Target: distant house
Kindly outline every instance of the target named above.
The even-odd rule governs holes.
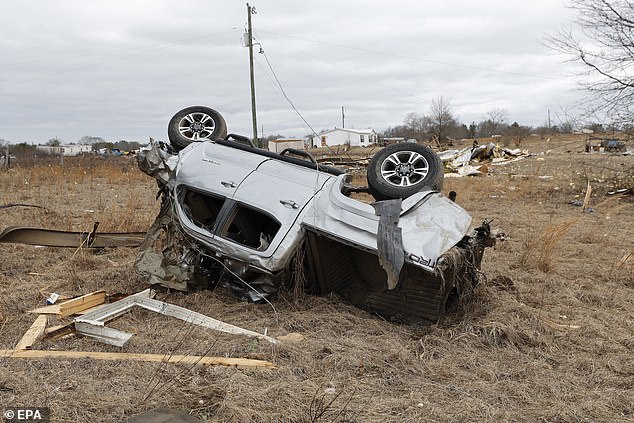
[[[376,143],[378,138],[376,132],[372,129],[358,129],[336,128],[334,129],[323,132],[312,139],[313,147],[321,147],[341,145],[358,146],[364,147]]]
[[[92,145],[71,145],[49,146],[42,146],[38,145],[37,149],[46,153],[47,154],[55,155],[72,156],[80,155],[80,154],[92,152]]]
[[[282,151],[287,148],[292,148],[301,150],[305,150],[305,144],[304,139],[299,139],[284,138],[280,139],[273,140],[268,142],[268,147],[269,151],[276,152],[278,153]]]

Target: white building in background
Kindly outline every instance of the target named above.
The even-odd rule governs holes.
[[[301,150],[305,150],[305,143],[303,139],[291,139],[284,138],[280,139],[272,140],[268,142],[268,147],[269,151],[278,153],[282,152],[285,148],[291,148]]]
[[[313,147],[321,147],[343,145],[348,145],[351,147],[359,146],[364,147],[377,142],[378,138],[376,133],[372,128],[364,129],[358,129],[336,128],[335,129],[326,131],[312,138]]]
[[[71,145],[49,146],[42,146],[38,145],[37,149],[46,153],[47,154],[55,155],[72,156],[76,156],[85,153],[92,153],[92,145]]]

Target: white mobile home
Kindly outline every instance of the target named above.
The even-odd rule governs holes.
[[[323,132],[313,138],[313,147],[321,147],[341,145],[347,145],[351,147],[358,146],[364,147],[377,142],[377,133],[372,129],[357,129],[335,128],[335,129]]]

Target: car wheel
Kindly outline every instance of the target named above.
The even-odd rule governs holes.
[[[443,188],[444,170],[441,159],[430,147],[413,143],[397,143],[389,146],[379,151],[369,163],[367,178],[370,193],[378,200],[382,200],[408,197],[424,188],[428,188],[439,191]]]
[[[176,113],[169,122],[168,127],[168,136],[171,144],[177,151],[182,149],[191,143],[211,139],[221,139],[226,137],[227,133],[226,122],[220,113],[208,107],[202,106],[190,106]]]

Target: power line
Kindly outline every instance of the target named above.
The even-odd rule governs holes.
[[[406,96],[409,97],[419,99],[417,100],[427,101],[428,99],[424,98],[403,90],[394,87],[379,81],[377,81],[359,74],[359,72],[353,70],[332,62],[316,56],[304,50],[287,43],[277,38],[271,37],[280,43],[285,45],[302,53],[320,62],[326,63],[336,69],[339,69],[354,75],[360,76],[362,78],[373,83],[374,84],[379,85]]]
[[[343,44],[322,41],[264,30],[259,30],[262,32],[271,35],[275,35],[320,44],[327,45],[374,54],[400,58],[427,63],[449,66],[466,69],[519,76],[547,80],[571,82],[569,80],[565,79],[532,74],[528,74],[519,72],[507,71],[483,67],[446,62],[410,56],[388,52],[373,50],[361,47],[351,46]]]
[[[309,129],[310,129],[315,136],[319,135],[316,132],[297,109],[286,93],[280,81],[272,67],[268,57],[264,49],[259,50],[263,55],[269,68],[283,95],[290,105],[295,112]]]

